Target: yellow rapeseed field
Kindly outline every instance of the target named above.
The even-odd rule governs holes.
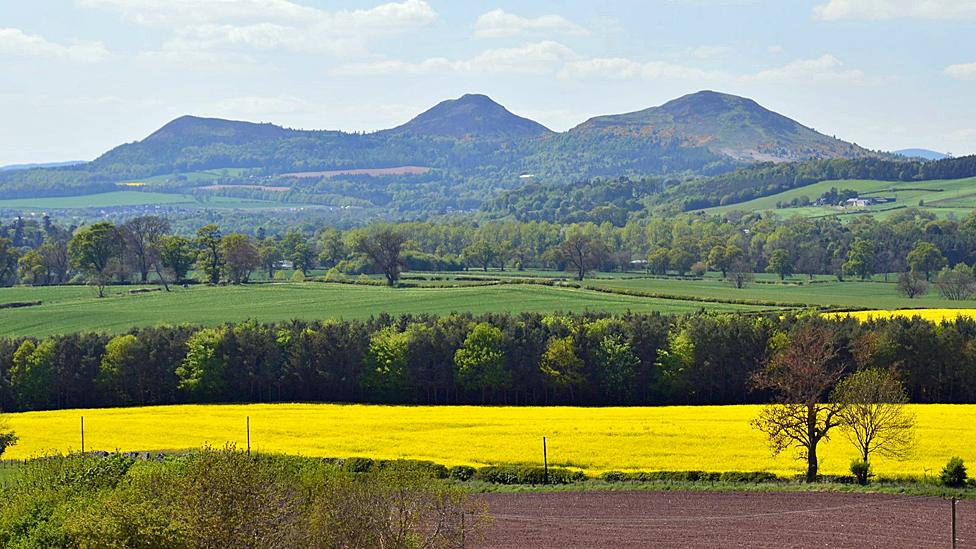
[[[940,323],[944,320],[951,322],[958,317],[965,317],[976,318],[976,309],[900,309],[898,310],[873,310],[839,313],[828,313],[827,316],[838,317],[851,317],[863,321],[867,320],[871,318],[877,319],[888,318],[898,316],[911,318],[916,316],[935,323]]]
[[[766,470],[781,474],[799,473],[803,465],[787,456],[772,459],[762,435],[748,424],[758,411],[758,406],[642,407],[619,408],[334,405],[329,404],[278,404],[270,405],[198,405],[35,412],[5,415],[21,439],[4,457],[21,458],[80,449],[80,416],[85,418],[86,448],[119,451],[197,448],[205,444],[220,446],[231,441],[243,449],[246,439],[245,418],[249,416],[253,451],[319,456],[427,459],[448,465],[461,464],[542,463],[542,437],[547,436],[550,465],[576,467],[593,474],[609,470]],[[916,454],[909,462],[877,461],[876,472],[883,474],[933,475],[955,454],[976,465],[976,405],[912,405],[918,419],[918,445]],[[820,450],[823,473],[845,473],[854,452],[840,432]]]

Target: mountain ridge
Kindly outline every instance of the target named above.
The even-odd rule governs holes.
[[[752,99],[708,90],[704,90],[674,99],[659,106],[626,113],[593,117],[568,131],[579,133],[607,133],[665,140],[676,140],[684,146],[704,146],[716,152],[740,161],[793,161],[829,157],[853,157],[868,156],[874,154],[856,145],[820,133],[792,119],[764,107]]]
[[[116,183],[171,175],[167,188],[193,187],[179,174],[232,168],[249,170],[249,177],[275,177],[290,173],[316,173],[321,171],[419,166],[431,169],[430,184],[457,185],[464,181],[503,186],[517,184],[519,174],[530,173],[557,181],[570,182],[584,178],[650,175],[716,175],[759,161],[788,162],[806,159],[876,157],[883,155],[819,133],[791,119],[764,108],[752,100],[708,90],[679,97],[660,106],[624,114],[595,117],[567,131],[557,133],[532,120],[516,115],[484,94],[470,94],[440,102],[397,127],[370,133],[349,133],[333,130],[291,129],[271,124],[184,115],[172,120],[139,141],[119,145],[86,164],[64,168],[39,169],[0,173],[0,189],[10,196],[30,196],[34,187],[45,187],[45,192],[66,194],[102,190]]]

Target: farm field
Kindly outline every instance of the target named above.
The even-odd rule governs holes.
[[[705,209],[704,212],[719,214],[734,211],[772,211],[784,217],[794,216],[814,217],[870,213],[881,219],[907,207],[919,207],[919,201],[924,201],[923,209],[943,218],[954,216],[960,219],[976,208],[976,178],[965,179],[896,182],[875,180],[841,180],[825,181],[740,203]],[[777,209],[776,202],[786,202],[805,196],[813,201],[832,188],[857,190],[864,196],[894,197],[895,202],[871,206],[855,210],[846,210],[829,207],[804,207]]]
[[[847,313],[837,313],[831,315],[836,317],[849,316],[864,321],[874,318],[879,319],[897,317],[904,317],[908,318],[919,317],[925,320],[935,323],[940,323],[944,321],[951,322],[957,318],[962,317],[976,318],[976,309],[916,309],[894,310],[875,310],[859,311]]]
[[[759,406],[639,407],[615,408],[342,405],[330,404],[254,404],[250,405],[194,405],[31,412],[4,415],[21,440],[3,456],[16,459],[80,449],[80,417],[85,416],[86,450],[130,451],[173,450],[234,443],[243,448],[246,443],[245,418],[250,417],[252,451],[335,457],[363,456],[384,459],[425,459],[447,465],[542,464],[542,437],[546,435],[550,466],[579,468],[591,474],[612,470],[767,470],[783,475],[800,473],[802,465],[789,453],[772,459],[763,435],[748,424],[758,414]],[[976,460],[976,405],[912,405],[918,420],[918,445],[915,457],[905,463],[878,458],[874,464],[878,474],[935,475],[950,457],[958,454],[968,463]],[[839,431],[819,452],[824,474],[844,474],[855,453]]]
[[[696,492],[608,491],[584,493],[496,493],[483,496],[494,519],[488,531],[485,547],[582,548],[604,546],[609,538],[617,548],[672,547],[883,547],[887,549],[911,549],[948,546],[947,501],[941,498],[880,494],[803,493],[732,493]],[[957,541],[960,547],[969,547],[976,538],[976,501],[961,501],[958,505]],[[743,541],[745,531],[748,535],[748,544]]]
[[[505,285],[450,288],[398,288],[326,283],[284,283],[235,286],[175,288],[169,293],[158,291],[133,295],[127,293],[131,287],[111,287],[109,297],[98,299],[91,288],[80,286],[0,289],[0,303],[41,300],[42,305],[0,310],[0,336],[32,335],[39,336],[78,331],[120,332],[135,326],[188,323],[206,325],[250,319],[267,322],[295,319],[366,318],[382,313],[394,315],[410,313],[446,314],[452,312],[490,313],[495,312],[583,312],[588,310],[621,313],[628,311],[645,312],[685,313],[705,309],[716,311],[759,311],[762,307],[616,295],[575,288],[558,288],[534,285]]]
[[[281,202],[214,196],[205,201],[197,200],[193,195],[123,190],[113,192],[76,196],[32,198],[10,199],[0,200],[0,209],[38,210],[104,208],[128,206],[159,205],[165,207],[196,208],[229,208],[233,209],[280,208],[288,206]]]
[[[875,281],[850,281],[840,282],[835,279],[821,279],[811,285],[805,277],[796,276],[786,280],[795,284],[768,284],[752,283],[741,289],[734,288],[729,283],[717,278],[706,278],[702,280],[687,280],[656,278],[626,278],[588,281],[587,286],[625,289],[655,294],[735,300],[750,300],[766,302],[802,303],[814,306],[826,306],[860,308],[864,307],[896,309],[901,308],[968,308],[976,307],[976,300],[954,301],[944,299],[935,290],[913,300],[898,295],[895,282],[897,276],[892,276],[889,283],[880,282],[880,277]]]

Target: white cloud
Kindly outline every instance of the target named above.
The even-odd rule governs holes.
[[[362,63],[354,63],[342,65],[330,71],[334,75],[379,75],[392,73],[415,74],[425,74],[451,72],[490,73],[550,74],[556,72],[568,61],[578,56],[565,45],[552,41],[543,41],[510,48],[489,49],[474,57],[466,60],[451,60],[443,57],[431,58],[415,63],[397,60],[384,60]]]
[[[370,62],[344,64],[329,72],[333,75],[363,75],[456,73],[548,75],[565,79],[603,78],[620,80],[638,78],[651,80],[664,78],[709,80],[725,76],[725,73],[657,61],[640,62],[625,58],[589,58],[579,55],[570,48],[558,42],[542,41],[511,48],[489,49],[472,58],[461,60],[452,60],[442,57],[430,58],[416,63],[397,60],[381,60]]]
[[[527,18],[512,14],[500,9],[496,9],[482,14],[475,22],[475,36],[481,38],[495,38],[516,36],[528,33],[541,32],[554,32],[562,34],[581,36],[590,34],[588,30],[558,15],[545,15],[534,18]]]
[[[821,57],[809,59],[796,59],[782,66],[757,72],[752,78],[767,81],[797,81],[801,82],[826,81],[862,82],[866,79],[863,71],[855,69],[844,69],[842,61],[830,54],[825,54]]]
[[[976,1],[972,0],[828,0],[827,2],[814,7],[814,17],[825,20],[856,19],[875,19],[914,18],[940,20],[963,18],[976,18]]]
[[[963,80],[976,80],[976,63],[970,63],[966,64],[955,64],[945,67],[944,74],[952,78]]]
[[[52,42],[39,35],[28,34],[19,29],[13,28],[0,28],[0,56],[19,57],[33,57],[58,59],[82,63],[93,63],[101,61],[110,55],[108,51],[101,42],[80,42],[68,45]]]
[[[204,49],[279,50],[308,53],[327,53],[342,55],[363,53],[370,38],[400,33],[424,27],[436,21],[439,16],[425,0],[406,0],[386,3],[367,9],[328,11],[310,7],[288,0],[74,0],[82,7],[102,9],[118,13],[124,20],[169,31],[174,37],[163,46],[163,50],[193,53]]]
[[[601,78],[621,80],[639,78],[647,80],[664,79],[690,79],[709,80],[721,77],[724,74],[716,71],[709,71],[687,66],[656,61],[648,62],[640,62],[625,58],[593,58],[574,61],[567,63],[560,73],[560,77],[577,79],[596,78]]]

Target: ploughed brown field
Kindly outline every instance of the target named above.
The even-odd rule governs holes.
[[[484,494],[484,498],[494,520],[487,532],[484,546],[494,548],[550,547],[723,547],[774,548],[846,547],[895,549],[950,546],[950,501],[938,498],[875,494],[807,493],[718,493],[698,492],[606,491],[602,492],[517,493]],[[976,500],[957,502],[957,547],[976,547]]]

